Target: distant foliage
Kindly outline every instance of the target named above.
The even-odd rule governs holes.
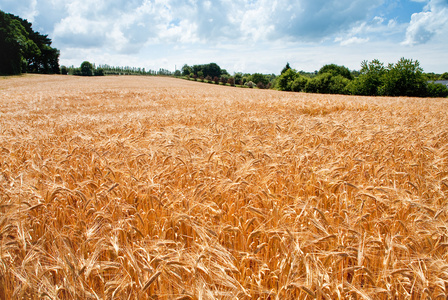
[[[251,81],[249,81],[244,84],[244,85],[250,88],[252,88],[256,85]]]
[[[305,86],[304,91],[309,93],[332,94],[347,94],[347,90],[346,88],[349,83],[349,80],[341,75],[335,75],[332,73],[322,73],[308,81]]]
[[[293,83],[299,75],[294,69],[289,68],[282,73],[277,80],[277,89],[281,90],[282,91],[293,91],[292,87]]]
[[[385,68],[383,63],[376,59],[375,59],[370,62],[364,60],[361,65],[360,76],[358,77],[349,84],[348,89],[351,94],[362,95],[367,95],[374,96],[379,95],[379,89],[382,84],[383,77],[387,70]]]
[[[285,73],[287,70],[291,69],[289,62],[288,62],[284,68],[282,69],[281,74]]]
[[[448,89],[445,85],[431,83],[431,79],[437,78],[442,79],[448,76],[448,72],[441,75],[431,74],[425,75],[417,60],[401,58],[396,64],[390,64],[385,67],[383,63],[376,59],[370,61],[363,61],[359,72],[350,71],[347,67],[332,64],[326,65],[319,70],[315,75],[310,73],[298,72],[293,69],[284,68],[281,75],[277,78],[276,87],[278,90],[327,94],[346,94],[372,96],[398,96],[421,97],[448,97]],[[353,78],[354,75],[358,77]]]
[[[216,77],[220,78],[223,75],[228,75],[227,71],[223,70],[215,63],[211,63],[207,64],[199,65],[188,66],[186,63],[182,68],[182,75],[185,76],[192,74],[196,75],[199,77],[205,77],[209,76],[212,78]]]
[[[387,69],[382,78],[382,84],[380,87],[380,94],[386,96],[415,96],[417,97],[426,96],[426,80],[423,74],[423,70],[420,66],[418,61],[414,61],[410,59],[401,58],[396,64],[389,64]]]
[[[7,75],[17,75],[25,72],[51,74],[60,73],[59,66],[59,50],[51,47],[52,41],[47,36],[34,31],[31,23],[11,14],[8,14],[0,10],[0,74]]]
[[[129,67],[129,66],[124,67],[112,66],[106,64],[97,66],[93,65],[93,75],[96,76],[119,75],[129,75],[152,76],[173,76],[173,73],[170,71],[162,68],[157,71],[151,70],[147,70],[144,68]],[[74,66],[68,67],[63,66],[66,68],[69,75],[77,75],[82,76],[81,68],[75,68]]]
[[[319,75],[327,73],[329,73],[334,76],[340,75],[341,76],[347,79],[351,80],[352,78],[352,76],[350,70],[344,66],[339,66],[335,64],[330,64],[323,66],[318,73]]]
[[[86,61],[84,61],[81,65],[80,70],[81,68],[81,75],[84,76],[93,76],[94,72],[93,74],[94,69],[92,64],[90,62]]]
[[[427,96],[430,97],[448,97],[448,89],[445,85],[441,84],[437,84],[430,82],[427,86]]]

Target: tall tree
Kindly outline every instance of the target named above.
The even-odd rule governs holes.
[[[291,69],[289,62],[287,62],[286,66],[282,69],[281,74],[285,73],[287,70]]]
[[[59,50],[51,47],[51,40],[47,36],[34,31],[31,23],[11,14],[8,14],[0,10],[0,47],[2,50],[0,53],[0,73],[5,74],[19,74],[23,72],[42,73],[59,73]]]

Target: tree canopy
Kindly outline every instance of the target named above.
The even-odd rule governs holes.
[[[50,74],[55,73],[59,73],[59,50],[51,47],[51,40],[47,36],[34,31],[31,23],[16,16],[4,12],[0,10],[0,50],[0,74],[7,75],[16,75],[25,72]]]
[[[276,85],[277,90],[329,94],[345,94],[375,96],[399,96],[422,97],[448,97],[448,90],[445,85],[433,83],[424,73],[417,60],[402,58],[397,63],[385,65],[377,59],[370,61],[362,61],[360,72],[351,72],[348,68],[334,64],[325,65],[316,74],[297,72],[297,70],[284,68],[281,75],[277,78]],[[448,73],[444,73],[436,78],[446,78]]]
[[[186,63],[182,68],[182,75],[184,76],[188,76],[195,75],[199,77],[208,77],[208,76],[212,78],[217,77],[221,77],[221,75],[228,75],[227,71],[223,70],[215,63],[208,63],[210,64],[206,64],[189,66]]]

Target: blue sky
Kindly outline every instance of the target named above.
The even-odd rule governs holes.
[[[362,61],[376,58],[385,63],[394,63],[401,57],[418,60],[425,71],[439,73],[448,72],[448,0],[286,0],[219,0],[215,1],[185,0],[0,0],[0,9],[32,21],[34,30],[47,34],[53,41],[53,46],[61,50],[60,65],[78,66],[85,60],[98,64],[140,67],[148,69],[180,69],[184,63],[191,65],[215,62],[230,72],[267,73],[278,74],[287,62],[297,70],[312,71],[320,69],[325,64],[334,63],[358,70]]]

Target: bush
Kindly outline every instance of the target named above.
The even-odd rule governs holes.
[[[446,72],[442,74],[439,78],[439,80],[448,80],[448,72]]]
[[[220,81],[221,83],[225,85],[227,82],[227,77],[225,76],[221,76]]]
[[[257,87],[264,88],[268,85],[269,81],[269,78],[266,76],[262,74],[258,73],[254,73],[249,77],[249,81],[251,81],[257,84]]]
[[[292,69],[288,69],[284,72],[278,77],[277,82],[277,89],[283,91],[292,91],[292,85],[295,79],[299,76],[297,72]]]
[[[61,66],[61,74],[63,75],[67,75],[68,74],[68,70],[66,66]]]
[[[95,69],[94,74],[96,76],[104,76],[104,70],[101,68],[97,68],[99,69]]]
[[[261,82],[258,82],[256,86],[257,86],[257,88],[261,89],[265,89],[265,85]]]
[[[426,95],[426,88],[427,84],[423,74],[423,70],[419,65],[419,61],[414,61],[410,59],[401,58],[396,64],[389,64],[387,72],[384,75],[382,79],[383,85],[380,87],[379,94],[386,96],[400,96],[421,97]]]
[[[442,84],[428,83],[427,88],[427,96],[430,97],[448,97],[448,88],[444,85]]]
[[[308,81],[308,78],[299,75],[293,82],[291,86],[291,90],[295,92],[300,92],[304,90],[306,85]]]
[[[250,88],[252,88],[256,85],[251,81],[249,81],[244,84],[244,85]]]
[[[306,84],[304,90],[306,92],[312,93],[331,94],[348,94],[347,87],[350,81],[346,78],[341,75],[337,75],[335,76],[330,73],[323,73],[309,80]]]

